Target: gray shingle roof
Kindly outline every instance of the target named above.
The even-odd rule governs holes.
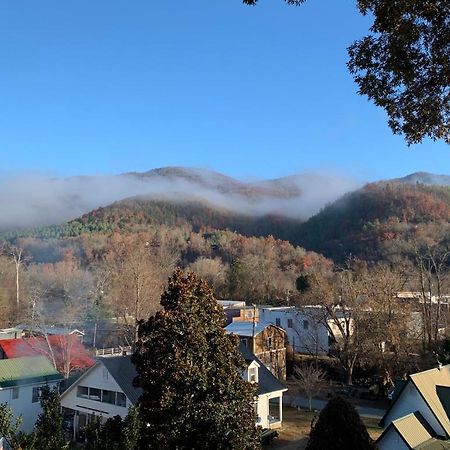
[[[137,375],[137,373],[134,365],[131,361],[131,356],[119,356],[115,357],[109,357],[99,358],[99,360],[105,367],[118,384],[131,403],[136,404],[140,396],[143,392],[141,388],[133,386],[133,381]]]
[[[267,368],[250,350],[248,347],[244,346],[241,341],[239,345],[239,350],[242,355],[247,362],[255,361],[259,364],[258,377],[258,387],[257,394],[260,395],[269,393],[275,391],[286,390],[286,388]]]

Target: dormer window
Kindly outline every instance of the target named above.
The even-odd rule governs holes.
[[[258,368],[256,367],[249,367],[248,372],[248,381],[251,383],[258,383]]]

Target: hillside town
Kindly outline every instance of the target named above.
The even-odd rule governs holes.
[[[0,15],[0,450],[450,450],[450,0],[358,0],[350,2],[319,2],[311,0],[134,0],[130,2],[104,0],[67,2],[1,0]]]
[[[331,368],[339,365],[339,359],[333,354],[346,337],[352,337],[357,331],[357,319],[352,310],[337,304],[331,313],[317,305],[289,306],[273,306],[230,300],[213,300],[219,307],[223,336],[235,336],[240,357],[245,363],[241,376],[244,381],[257,387],[254,396],[254,427],[259,430],[262,444],[283,448],[283,433],[287,426],[282,411],[289,410],[288,429],[304,414],[317,414],[327,403],[320,398],[344,397],[363,414],[379,421],[376,432],[376,448],[382,450],[450,448],[448,441],[450,434],[447,391],[450,387],[450,365],[445,365],[437,357],[433,368],[415,373],[406,373],[399,379],[385,379],[375,376],[369,381],[345,385]],[[56,324],[47,326],[22,324],[0,330],[0,364],[2,416],[2,434],[9,429],[5,424],[19,419],[17,433],[35,433],[36,424],[44,413],[41,403],[42,392],[47,389],[56,392],[60,421],[54,426],[60,426],[61,444],[80,448],[92,448],[91,429],[119,420],[126,420],[130,410],[139,406],[144,390],[139,384],[133,354],[138,349],[124,341],[115,347],[104,347],[111,334],[117,338],[122,327],[118,322],[110,321],[107,334],[91,337],[81,323],[69,327]],[[419,292],[396,292],[391,301],[402,304],[413,302],[416,306],[406,318],[409,332],[405,339],[417,339],[424,327],[417,312],[422,302]],[[14,436],[6,434],[1,439],[1,448],[6,450],[18,448]],[[386,358],[392,357],[392,344],[386,340],[378,343]],[[445,295],[441,299],[431,298],[431,305],[447,308],[449,296]],[[336,330],[348,329],[349,336],[336,337]],[[369,317],[374,313],[368,306],[362,309]],[[445,328],[439,331],[440,340],[445,341]],[[299,433],[292,442],[301,442],[303,436]],[[7,409],[11,415],[4,416]]]

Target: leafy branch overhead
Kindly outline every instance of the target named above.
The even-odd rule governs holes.
[[[408,145],[419,143],[426,137],[450,143],[450,2],[446,0],[357,0],[358,8],[363,15],[373,16],[373,22],[368,35],[354,42],[348,49],[349,56],[348,67],[358,86],[360,95],[365,95],[378,106],[383,107],[388,116],[388,123],[394,134],[403,135]],[[299,5],[304,0],[285,0],[288,4]],[[244,0],[245,4],[255,5],[257,0]]]

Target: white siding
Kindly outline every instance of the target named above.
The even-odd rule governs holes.
[[[295,308],[262,308],[260,311],[260,321],[266,323],[277,325],[278,319],[281,327],[286,330],[289,345],[293,347],[296,352],[316,355],[327,354],[329,350],[329,340],[327,328],[314,317],[313,313],[309,314],[303,312]],[[292,323],[292,327],[288,326]]]
[[[258,418],[257,424],[263,428],[274,428],[281,426],[282,418],[283,417],[279,417],[279,406],[280,404],[282,409],[282,401],[283,391],[276,391],[265,394],[259,395],[258,398],[257,410]],[[276,413],[280,420],[280,421],[275,424],[271,424],[269,419],[270,413],[270,407],[269,402],[271,399],[276,400],[277,404],[277,411]]]
[[[71,388],[62,395],[61,400],[61,406],[84,413],[88,413],[107,418],[117,415],[125,417],[131,404],[127,398],[126,403],[126,407],[111,404],[80,397],[77,396],[77,387],[82,386],[124,393],[117,383],[103,365],[99,363],[90,370],[88,374],[75,383]]]
[[[408,381],[408,383],[394,404],[391,410],[385,419],[385,425],[388,426],[393,421],[399,418],[414,412],[419,411],[427,422],[439,436],[445,436],[445,432],[438,422],[430,409],[411,381]]]
[[[391,427],[387,433],[383,436],[381,440],[377,442],[379,450],[409,450],[409,447],[407,446],[394,427]]]
[[[258,403],[257,410],[258,418],[257,425],[258,425],[264,428],[268,428],[269,426],[269,419],[268,421],[269,413],[269,405],[268,396],[264,395],[260,395],[259,397],[258,395]]]
[[[15,417],[22,416],[22,423],[20,429],[25,432],[31,432],[38,417],[38,416],[42,411],[39,401],[32,403],[32,392],[34,387],[42,387],[46,386],[46,383],[36,383],[38,384],[27,385],[18,387],[18,397],[14,399],[12,398],[13,388],[6,388],[0,389],[0,403],[6,403],[12,410]],[[47,385],[52,389],[58,384],[54,382]]]

